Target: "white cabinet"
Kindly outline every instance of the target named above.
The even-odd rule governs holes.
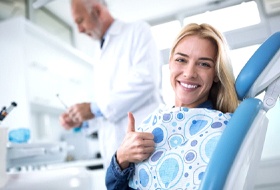
[[[30,127],[30,111],[33,105],[45,107],[52,109],[64,109],[63,105],[59,101],[55,94],[60,94],[61,99],[68,105],[79,102],[89,101],[92,94],[91,90],[92,82],[92,70],[91,59],[77,50],[63,43],[23,18],[16,18],[11,20],[7,20],[0,23],[0,56],[1,60],[0,77],[1,82],[0,85],[1,92],[0,103],[0,107],[9,105],[11,101],[17,102],[18,106],[5,120],[2,124],[14,127]]]
[[[90,82],[92,81],[90,78],[92,73],[90,65],[84,60],[69,49],[57,45],[56,41],[46,41],[33,29],[27,27],[27,32],[28,34],[26,40],[28,43],[28,50],[26,53],[26,59],[28,66],[28,77],[27,77],[30,96],[30,100],[34,103],[42,104],[46,103],[51,106],[61,106],[61,104],[55,96],[58,92],[69,105],[89,98],[90,90]]]

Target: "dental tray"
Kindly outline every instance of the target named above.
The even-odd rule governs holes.
[[[58,143],[22,143],[24,144],[8,143],[7,146],[7,169],[25,166],[39,166],[46,165],[54,163],[64,162],[66,158],[68,149],[69,149],[66,142],[60,142]]]

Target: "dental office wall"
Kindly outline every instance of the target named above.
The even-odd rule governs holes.
[[[68,105],[82,101],[89,101],[92,95],[91,88],[87,88],[91,85],[91,69],[92,71],[91,59],[72,47],[63,43],[50,35],[40,28],[33,25],[33,24],[22,17],[10,19],[1,22],[0,27],[0,44],[1,70],[0,77],[1,81],[0,86],[2,92],[0,102],[0,106],[4,106],[8,107],[13,100],[19,105],[5,118],[1,125],[9,127],[10,130],[20,128],[28,128],[31,132],[31,137],[29,142],[35,142],[39,141],[48,142],[56,142],[61,140],[63,134],[68,135],[59,124],[58,120],[58,116],[66,109],[62,103],[58,100],[57,95]]]
[[[101,189],[105,189],[101,179],[104,174],[97,170],[94,173],[86,169],[87,165],[91,166],[92,163],[86,163],[81,161],[94,158],[98,152],[98,146],[97,139],[86,138],[80,133],[73,133],[73,131],[65,131],[59,124],[58,117],[66,109],[62,103],[58,100],[57,95],[68,105],[82,101],[88,101],[92,96],[91,87],[91,75],[92,71],[91,59],[72,47],[54,38],[43,30],[22,17],[8,19],[0,22],[0,55],[1,59],[0,80],[0,87],[2,92],[0,97],[0,105],[8,107],[13,100],[18,104],[1,124],[0,127],[8,127],[9,131],[21,128],[26,128],[30,130],[30,143],[54,143],[62,141],[66,141],[70,145],[74,146],[74,149],[70,150],[65,160],[79,161],[69,165],[62,163],[53,169],[46,169],[44,164],[40,167],[33,167],[31,163],[18,171],[14,168],[6,174],[10,177],[5,187],[12,190],[18,188],[31,190],[44,189],[79,189],[84,190]]]
[[[61,141],[62,135],[68,137],[73,135],[73,133],[65,133],[58,122],[58,116],[65,109],[56,96],[57,92],[65,103],[69,105],[82,100],[88,100],[94,94],[89,90],[91,85],[90,81],[94,50],[97,44],[87,37],[79,34],[75,27],[74,30],[74,40],[78,51],[55,39],[44,31],[37,27],[35,27],[23,18],[15,18],[14,20],[1,22],[0,27],[0,54],[1,60],[0,81],[0,85],[2,93],[0,101],[0,106],[8,106],[11,101],[15,101],[19,104],[7,117],[2,124],[11,128],[27,127],[31,129],[31,141]],[[256,189],[276,190],[280,188],[280,179],[278,174],[280,170],[280,149],[277,149],[280,145],[279,137],[280,133],[280,128],[278,119],[280,114],[280,104],[278,100],[276,107],[268,112],[269,124],[260,169],[258,176]],[[280,13],[267,14],[261,0],[256,0],[260,13],[261,21],[259,24],[231,31],[224,32],[226,37],[232,50],[259,44],[263,42],[268,36],[277,31],[280,31]],[[82,159],[91,157],[94,155],[87,155],[88,151],[83,151],[72,155],[78,159]],[[236,70],[238,72],[246,62],[250,55],[238,55],[242,58],[235,60],[243,62]],[[168,58],[168,49],[162,49],[163,57]],[[91,147],[90,143],[84,142],[85,147]],[[79,142],[79,138],[75,135],[74,139]],[[182,14],[177,18],[185,18]],[[83,55],[80,51],[84,52],[88,55]],[[169,76],[164,75],[164,80]],[[171,96],[167,94],[167,99]],[[182,19],[178,19],[183,23]]]

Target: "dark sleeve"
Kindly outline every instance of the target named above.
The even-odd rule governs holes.
[[[132,188],[129,188],[128,184],[129,180],[132,176],[135,168],[133,163],[130,164],[129,167],[123,170],[121,169],[116,160],[116,154],[113,155],[115,156],[113,156],[109,166],[107,169],[106,174],[105,181],[107,189],[108,190],[129,190]]]

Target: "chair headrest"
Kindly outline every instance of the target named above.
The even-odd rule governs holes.
[[[251,97],[255,97],[266,89],[268,85],[280,76],[280,32],[276,32],[267,39],[256,51],[251,57],[241,71],[238,76],[236,80],[235,86],[236,90],[239,100],[243,100],[245,98]]]

